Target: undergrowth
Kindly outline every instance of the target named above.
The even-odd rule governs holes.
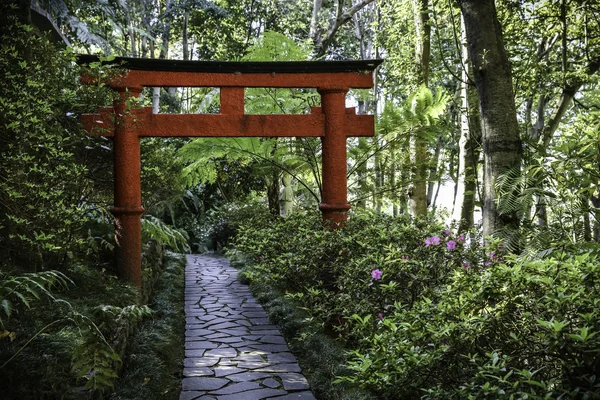
[[[311,389],[317,398],[323,400],[373,400],[377,398],[370,392],[345,383],[339,384],[333,384],[336,376],[350,372],[345,366],[348,360],[344,348],[337,342],[323,333],[321,325],[312,319],[282,292],[278,290],[273,286],[259,280],[250,280],[245,273],[250,271],[245,262],[237,257],[235,251],[229,251],[228,255],[232,261],[232,265],[241,269],[240,278],[243,283],[250,284],[250,289],[255,297],[264,307],[271,322],[277,325],[293,353],[297,356],[303,373],[310,383]]]
[[[309,374],[314,365],[313,387],[322,399],[348,399],[363,395],[356,388],[372,391],[380,399],[453,399],[486,398],[501,399],[600,398],[599,252],[600,248],[561,248],[540,258],[511,254],[501,242],[490,238],[485,242],[473,232],[460,232],[434,219],[391,218],[375,214],[356,215],[340,230],[323,229],[319,215],[298,215],[271,221],[249,220],[239,228],[231,255],[246,264],[242,274],[265,304],[273,321],[278,323],[301,357]]]
[[[136,399],[178,399],[182,376],[182,361],[184,357],[184,334],[185,326],[184,303],[184,276],[185,260],[183,256],[170,255],[167,260],[166,266],[159,284],[154,288],[154,295],[150,306],[154,313],[153,318],[146,321],[132,338],[127,355],[124,360],[124,367],[120,379],[116,382],[115,391],[110,398],[115,400]]]

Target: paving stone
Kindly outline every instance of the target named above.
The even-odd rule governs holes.
[[[269,354],[267,355],[268,359],[269,362],[274,364],[277,363],[296,363],[297,361],[296,357],[291,353],[285,352],[279,352],[281,353],[277,353]]]
[[[212,343],[213,342],[224,343],[239,343],[240,341],[240,337],[234,336],[226,336],[228,337],[214,338],[215,339],[211,338]],[[205,338],[209,339],[208,337]]]
[[[259,341],[263,343],[272,344],[286,344],[286,343],[285,339],[281,336],[269,335],[262,337]]]
[[[201,336],[210,335],[216,333],[212,330],[206,329],[187,329],[185,333],[185,336]]]
[[[256,380],[269,377],[271,375],[260,372],[247,371],[249,372],[237,373],[239,374],[228,375],[227,378],[228,379],[234,382],[239,382]]]
[[[251,327],[250,330],[251,334],[254,335],[259,335],[263,336],[268,335],[279,335],[282,333],[277,329],[267,329],[255,330],[256,327]]]
[[[280,374],[278,375],[281,379],[285,390],[292,391],[301,390],[305,390],[309,389],[309,384],[305,377],[301,374],[297,373],[286,373],[284,374]]]
[[[187,377],[204,376],[211,376],[215,373],[214,372],[211,368],[207,367],[191,367],[187,368],[184,368],[183,373],[183,375]]]
[[[316,399],[312,393],[312,392],[308,391],[304,391],[302,392],[298,392],[285,395],[276,397],[272,397],[268,399],[270,400],[303,400],[316,400]]]
[[[267,324],[257,325],[256,324],[249,329],[252,331],[268,330],[272,330],[278,332],[280,332],[279,331],[276,326],[271,324]]]
[[[250,345],[249,347],[253,348],[267,352],[275,353],[282,352],[289,352],[289,348],[287,345],[269,344],[257,344],[255,345]]]
[[[217,343],[213,343],[208,341],[191,341],[187,340],[185,344],[185,348],[188,349],[213,349],[218,347]]]
[[[192,368],[197,367],[210,367],[218,363],[219,362],[219,358],[185,358],[184,361],[184,367],[188,367]]]
[[[259,383],[247,381],[249,382],[242,382],[233,384],[225,387],[219,390],[210,392],[210,394],[217,395],[224,395],[238,393],[260,388]]]
[[[278,373],[279,372],[300,372],[301,370],[298,364],[296,363],[291,363],[289,364],[277,364],[264,367],[256,370],[258,372]]]
[[[257,311],[259,312],[253,311],[249,311],[247,312],[243,312],[243,315],[248,318],[258,317],[259,318],[265,318],[267,317],[265,311]]]
[[[268,318],[249,318],[250,322],[254,325],[265,325],[270,323],[268,322],[270,322]]]
[[[245,340],[239,339],[241,341],[230,343],[229,344],[229,345],[236,348],[247,347],[253,348],[262,345],[258,342]]]
[[[218,396],[218,400],[258,400],[276,396],[286,394],[286,392],[281,390],[273,389],[268,389],[258,389],[230,395]]]
[[[250,369],[265,368],[271,365],[267,362],[263,361],[259,362],[249,362],[241,361],[243,362],[238,362],[237,366],[240,368]],[[278,371],[267,371],[270,372],[280,372]]]
[[[223,333],[234,336],[240,336],[249,334],[249,330],[244,328],[239,328],[239,327],[235,329],[222,329],[218,330],[218,332]]]
[[[238,368],[232,365],[230,366],[224,366],[218,365],[220,366],[214,367],[214,373],[216,377],[221,377],[238,373],[246,371],[244,369]]]
[[[209,350],[203,355],[206,357],[226,357],[230,358],[235,357],[237,356],[237,352],[235,349],[231,348],[220,348],[218,349]]]
[[[204,349],[199,349],[195,350],[185,350],[185,355],[186,357],[195,358],[199,358],[203,356],[203,355],[206,350]]]
[[[260,354],[250,353],[243,353],[232,359],[236,361],[255,362],[265,362],[265,360]]]
[[[277,388],[281,386],[281,383],[273,378],[268,378],[264,380],[263,380],[261,384],[267,387],[272,388]]]
[[[236,323],[232,322],[224,322],[219,324],[214,325],[210,325],[210,328],[214,330],[221,330],[229,328],[238,327],[240,326]],[[225,333],[227,332],[222,332]]]
[[[182,390],[203,391],[201,390],[208,391],[215,390],[219,389],[230,382],[226,379],[218,378],[196,377],[190,378],[184,378],[182,382]]]
[[[182,391],[180,395],[179,400],[190,400],[199,399],[202,395],[206,393],[207,392],[201,391],[203,392],[197,391]]]
[[[205,338],[208,339],[212,340],[213,339],[218,339],[223,338],[230,337],[230,335],[223,333],[218,332],[208,335],[206,335]]]

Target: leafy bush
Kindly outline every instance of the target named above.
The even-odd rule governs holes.
[[[86,242],[80,233],[90,217],[91,197],[99,198],[90,179],[90,170],[81,160],[89,161],[107,151],[102,149],[102,139],[86,136],[76,116],[85,109],[82,100],[91,96],[102,102],[109,100],[105,91],[99,87],[82,88],[78,81],[78,69],[73,65],[74,55],[68,51],[59,51],[44,37],[37,36],[31,27],[18,23],[9,5],[3,4],[0,11],[9,22],[0,32],[0,78],[3,88],[0,94],[0,167],[2,174],[0,181],[0,247],[4,256],[0,262],[0,266],[21,266],[30,270],[52,267],[85,251]]]
[[[410,306],[422,295],[435,298],[439,287],[448,282],[450,276],[449,272],[465,264],[476,265],[482,258],[482,250],[476,245],[467,243],[464,235],[453,236],[437,222],[425,219],[412,222],[408,216],[392,219],[374,214],[354,215],[343,230],[325,230],[319,214],[307,215],[301,213],[258,228],[253,227],[255,220],[241,226],[235,242],[236,248],[256,264],[245,274],[269,280],[274,284],[292,293],[311,314],[323,320],[327,328],[344,333],[345,340],[353,340],[351,315],[385,315],[396,300]],[[436,237],[440,244],[427,244],[426,239]],[[372,275],[380,273],[375,280]]]
[[[249,265],[243,272],[247,280],[271,284],[285,291],[312,319],[320,322],[328,334],[339,338],[350,352],[349,373],[338,378],[338,382],[353,383],[374,391],[382,398],[557,398],[595,398],[600,396],[600,363],[599,274],[600,264],[593,254],[556,254],[546,259],[525,259],[509,254],[500,242],[491,241],[483,248],[481,238],[467,233],[457,234],[434,220],[412,220],[408,217],[390,218],[377,215],[354,215],[343,230],[323,230],[319,215],[297,215],[265,225],[253,225],[253,221],[240,227],[235,243],[238,257],[243,256]]]

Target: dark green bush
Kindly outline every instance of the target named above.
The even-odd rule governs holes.
[[[600,320],[599,316],[600,262],[591,254],[569,255],[554,254],[554,258],[526,260],[507,253],[500,243],[493,241],[483,248],[479,237],[454,233],[434,220],[416,220],[370,215],[354,215],[343,230],[323,230],[319,215],[298,215],[269,224],[249,223],[240,227],[236,242],[237,257],[243,256],[250,265],[244,271],[245,279],[271,284],[286,292],[314,320],[320,322],[329,335],[340,339],[351,353],[348,367],[353,371],[338,379],[373,390],[384,399],[413,398],[600,398],[600,393]]]

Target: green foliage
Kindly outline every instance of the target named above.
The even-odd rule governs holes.
[[[102,305],[92,310],[95,322],[82,316],[78,319],[83,322],[84,327],[82,337],[74,349],[72,357],[72,368],[76,378],[86,380],[85,387],[90,390],[101,392],[109,388],[113,388],[115,381],[118,377],[118,371],[122,363],[121,357],[116,349],[111,346],[103,332],[110,332],[114,337],[108,339],[112,342],[117,342],[122,339],[123,331],[128,331],[130,327],[138,324],[145,318],[152,315],[152,310],[147,306],[132,305],[124,307]]]
[[[123,368],[120,379],[116,382],[114,391],[109,398],[120,399],[178,399],[181,386],[181,364],[184,357],[184,333],[185,327],[184,294],[185,257],[172,255],[167,258],[165,269],[155,290],[150,306],[153,311],[153,318],[147,319],[136,333],[130,338],[127,353],[123,359]]]
[[[466,245],[464,235],[448,236],[437,221],[423,219],[413,223],[408,216],[392,219],[374,214],[354,215],[343,230],[331,230],[323,228],[320,214],[301,214],[280,221],[273,221],[266,225],[257,220],[250,220],[241,226],[234,244],[255,266],[245,274],[252,280],[256,279],[265,280],[297,296],[305,310],[325,324],[326,328],[343,335],[345,340],[352,342],[358,340],[351,332],[353,315],[386,313],[396,301],[410,306],[421,296],[437,297],[437,288],[448,282],[450,273],[464,264],[477,265],[483,262],[483,253],[476,244]],[[425,238],[437,235],[442,239],[438,245],[425,246]],[[382,270],[382,278],[376,280],[371,277],[372,270]],[[447,243],[452,240],[456,247],[449,251]],[[399,282],[411,282],[408,286]]]
[[[0,79],[4,83],[0,97],[0,171],[0,247],[4,256],[0,265],[34,270],[38,268],[54,268],[77,255],[85,252],[86,242],[80,233],[89,219],[95,202],[102,194],[89,179],[93,177],[82,160],[94,161],[103,152],[101,139],[87,137],[75,116],[87,108],[81,104],[83,99],[94,97],[98,100],[106,100],[104,89],[99,87],[82,89],[78,82],[77,69],[73,65],[73,54],[69,51],[57,51],[46,38],[35,35],[31,27],[20,25],[8,10],[8,25],[1,28]]]
[[[13,313],[18,313],[22,308],[30,309],[32,300],[39,300],[41,295],[54,300],[51,290],[56,287],[62,288],[66,288],[67,284],[72,282],[69,278],[60,272],[56,271],[43,271],[45,272],[32,273],[16,276],[8,276],[0,273],[0,328],[4,328],[3,317],[10,318]]]
[[[600,393],[598,362],[600,356],[597,279],[600,265],[596,256],[588,254],[575,255],[555,253],[552,259],[520,259],[513,255],[498,241],[489,241],[487,248],[480,247],[481,238],[466,237],[433,221],[354,215],[343,230],[324,230],[318,217],[296,216],[267,225],[253,221],[239,229],[236,249],[251,266],[244,270],[244,277],[253,284],[272,285],[283,291],[306,313],[308,320],[321,325],[325,332],[341,341],[350,350],[348,367],[352,372],[340,374],[337,382],[355,384],[378,393],[379,398],[429,398],[433,399],[492,398],[593,398]],[[312,334],[305,334],[299,340],[307,340]]]
[[[189,252],[190,248],[188,242],[188,238],[186,232],[169,226],[160,219],[150,215],[147,215],[142,218],[142,237],[145,242],[151,239],[155,240],[162,245],[176,251]]]

